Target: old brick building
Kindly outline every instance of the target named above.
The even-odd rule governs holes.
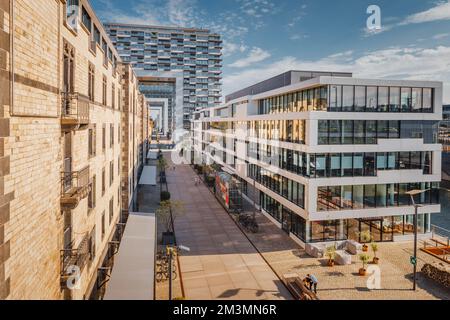
[[[117,235],[123,228],[123,221],[132,203],[150,132],[148,114],[144,98],[139,92],[137,80],[130,66],[122,63],[115,49],[87,0],[0,0],[0,299],[87,299],[98,289],[100,269],[111,254]],[[72,282],[78,274],[79,282]]]

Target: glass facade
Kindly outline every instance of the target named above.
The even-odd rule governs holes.
[[[393,207],[412,206],[411,199],[407,192],[413,190],[422,190],[426,192],[415,197],[415,203],[424,205],[439,204],[439,183],[405,183],[403,184],[394,183],[390,184],[370,185],[337,186],[319,187],[317,195],[317,211],[334,211],[363,209]]]
[[[306,220],[301,217],[290,210],[281,205],[280,203],[264,193],[260,191],[260,201],[262,209],[271,216],[278,222],[282,225],[283,230],[289,233],[291,233],[304,242],[306,242]]]
[[[301,144],[305,144],[305,120],[262,120],[260,121],[249,121],[247,124],[247,135],[250,137],[268,140],[273,140],[294,143]]]
[[[321,87],[307,89],[292,93],[260,100],[259,103],[258,114],[272,114],[292,112],[320,111],[339,112],[394,112],[417,113],[432,113],[434,108],[434,89],[430,88],[390,87],[364,86],[336,85],[319,86]]]
[[[437,143],[439,126],[439,121],[386,121],[358,120],[319,120],[318,125],[318,145],[336,145],[367,144],[377,144],[378,139],[423,139],[425,144],[433,144]]]
[[[313,178],[352,177],[377,176],[379,171],[394,170],[422,170],[423,174],[428,175],[432,174],[433,152],[399,152],[377,153],[344,153],[322,154],[309,154],[297,151],[251,142],[247,144],[247,157],[254,159],[304,177]]]
[[[248,177],[254,180],[265,187],[288,200],[301,208],[304,208],[305,203],[304,199],[305,191],[304,185],[297,182],[291,180],[278,174],[273,173],[258,166],[252,164],[248,164]]]

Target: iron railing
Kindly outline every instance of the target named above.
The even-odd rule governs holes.
[[[89,188],[89,165],[83,169],[79,171],[73,171],[67,170],[69,160],[71,163],[71,159],[67,158],[64,165],[66,170],[62,172],[62,195],[71,195],[75,192],[81,189]]]
[[[89,124],[90,119],[89,104],[89,97],[82,95],[78,93],[72,93],[62,92],[62,107],[61,114],[63,122],[71,123],[79,125],[85,125]]]
[[[61,282],[63,286],[65,285],[64,281],[66,277],[72,275],[73,271],[72,267],[77,267],[82,271],[86,265],[89,258],[89,235],[87,232],[80,243],[76,249],[65,249],[61,250],[60,254],[61,270]]]

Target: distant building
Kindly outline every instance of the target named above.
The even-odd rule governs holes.
[[[168,134],[177,129],[190,129],[190,119],[194,111],[217,106],[220,102],[222,86],[222,41],[220,35],[212,33],[205,29],[153,26],[107,23],[105,27],[122,60],[131,63],[139,77],[146,78],[145,82],[141,83],[141,89],[147,99],[156,99],[157,108],[159,109],[161,103],[160,99],[169,99],[166,103],[167,112],[163,111],[162,116],[167,115],[168,119],[162,122],[168,124]],[[167,128],[162,128],[164,134]]]

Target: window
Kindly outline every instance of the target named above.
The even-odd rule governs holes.
[[[104,60],[103,62],[105,67],[107,68],[108,66],[108,60],[107,56],[108,52],[108,46],[106,41],[104,40],[106,39],[102,39],[102,49],[104,53]]]
[[[79,14],[79,0],[68,0],[66,3],[66,20],[69,25],[73,28],[73,20],[78,20]]]
[[[114,83],[113,85],[112,83],[111,97],[112,101],[111,99],[112,103],[112,108],[115,109],[116,103],[115,87]]]
[[[95,157],[96,153],[96,127],[94,124],[94,127],[90,129],[88,134],[89,136],[88,140],[89,146],[89,156],[91,157]]]
[[[342,144],[353,144],[353,139],[354,135],[353,128],[354,122],[351,120],[344,120],[343,123],[343,127]]]
[[[114,125],[112,124],[110,124],[110,148],[113,148],[114,144],[114,136],[115,138]]]
[[[88,208],[90,209],[94,209],[96,205],[96,176],[94,175],[92,179],[92,181],[90,185],[90,191],[88,197]]]
[[[395,87],[391,87],[390,90],[390,98],[389,111],[392,112],[399,112],[400,110],[400,88]]]
[[[88,94],[90,101],[94,101],[95,99],[95,66],[91,63],[89,63],[88,80]]]
[[[94,31],[93,38],[96,44],[101,45],[101,35],[99,30],[95,24],[94,26]]]
[[[89,252],[91,261],[93,261],[95,259],[96,251],[96,230],[95,226],[94,226],[89,235]]]
[[[111,225],[112,221],[113,223],[114,217],[114,197],[112,197],[109,202],[109,224]]]
[[[387,87],[379,87],[378,90],[378,111],[381,112],[388,112],[389,110],[389,88]]]
[[[103,77],[102,88],[102,103],[105,107],[107,104],[107,79],[104,75]]]
[[[64,41],[63,67],[63,75],[64,87],[63,89],[65,93],[73,93],[74,89],[74,68],[75,62],[74,64],[75,56],[75,51],[74,47],[70,45],[67,41]]]
[[[101,237],[103,241],[105,234],[106,230],[105,215],[105,211],[103,211],[101,219]]]
[[[106,124],[103,124],[102,131],[102,149],[104,153],[106,149]]]
[[[354,87],[352,86],[343,86],[343,94],[342,111],[347,112],[351,112],[353,111],[354,103]]]
[[[433,89],[429,88],[424,88],[423,91],[423,112],[429,113],[433,112],[433,101],[434,97],[433,93]]]
[[[341,111],[342,105],[342,86],[335,85],[331,85],[333,86],[330,86],[330,102],[329,107],[330,105],[330,111]]]
[[[412,99],[411,104],[412,112],[422,112],[422,89],[420,88],[413,88],[412,91]]]
[[[86,29],[87,29],[89,33],[92,31],[92,21],[90,16],[84,6],[82,9],[82,23]]]
[[[110,185],[111,187],[114,182],[114,163],[112,160],[110,163]]]
[[[342,133],[341,132],[341,121],[339,120],[330,120],[329,123],[329,143],[330,145],[337,144],[341,144],[341,137]]]
[[[106,175],[105,168],[103,168],[102,173],[102,196],[104,196],[106,191]]]
[[[411,88],[401,88],[401,111],[404,112],[411,112],[412,102],[412,97]]]
[[[377,110],[378,103],[377,100],[377,94],[378,90],[377,87],[367,87],[367,92],[366,111],[369,112],[376,112]]]
[[[362,86],[356,86],[355,89],[355,96],[354,111],[357,112],[361,112],[365,111],[366,105],[366,87]]]

